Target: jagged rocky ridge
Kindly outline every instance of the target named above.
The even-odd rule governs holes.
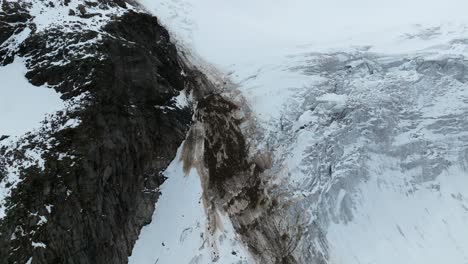
[[[26,77],[39,89],[55,89],[68,104],[68,108],[47,118],[39,130],[28,133],[17,141],[5,144],[0,148],[0,180],[11,192],[4,205],[7,214],[0,222],[0,263],[125,263],[142,226],[149,223],[158,194],[158,187],[165,179],[161,173],[173,158],[178,147],[184,138],[192,120],[192,110],[189,104],[180,104],[176,97],[192,90],[201,90],[210,84],[201,73],[188,67],[179,55],[167,32],[154,17],[123,1],[24,1],[16,2],[2,1],[0,16],[0,61],[2,65],[10,64],[16,57],[24,57],[28,70]],[[60,15],[66,18],[63,22],[45,26],[38,20],[45,12],[64,9]]]

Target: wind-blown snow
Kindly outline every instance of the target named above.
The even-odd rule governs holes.
[[[336,224],[330,225],[328,237],[331,255],[330,263],[377,263],[381,264],[406,263],[423,263],[427,264],[448,263],[467,263],[468,259],[468,211],[468,201],[466,197],[468,182],[466,171],[454,168],[444,172],[434,184],[438,184],[437,190],[429,188],[420,190],[410,193],[399,185],[405,185],[400,173],[394,167],[391,160],[387,162],[380,160],[374,163],[376,167],[374,172],[385,177],[373,178],[364,185],[356,207],[353,221],[346,225]]]

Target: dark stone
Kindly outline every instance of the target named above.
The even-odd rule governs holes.
[[[87,13],[86,11],[86,7],[82,4],[81,4],[77,6],[77,8],[81,15],[85,15]]]
[[[45,168],[33,164],[19,168],[21,181],[11,195],[7,215],[0,223],[0,263],[25,263],[32,256],[32,263],[73,264],[126,263],[142,226],[150,222],[164,177],[161,173],[175,157],[176,151],[184,139],[192,119],[192,110],[188,108],[177,108],[173,99],[183,88],[195,88],[198,84],[197,80],[205,79],[201,74],[186,67],[179,57],[175,46],[171,43],[168,32],[159,24],[156,18],[146,14],[131,11],[105,25],[101,41],[76,49],[71,45],[96,38],[101,33],[92,31],[77,31],[65,33],[61,28],[51,28],[42,33],[32,33],[16,53],[27,58],[28,72],[26,76],[33,85],[51,85],[67,100],[87,93],[87,100],[83,107],[59,113],[38,132],[27,137],[15,148],[4,148],[0,150],[0,164],[25,160],[27,149],[41,149]],[[80,124],[74,128],[58,129],[72,118],[80,119]],[[32,241],[45,243],[46,248],[32,246]],[[40,224],[39,215],[47,217],[47,223]],[[52,205],[52,211],[48,211],[45,205]]]
[[[0,13],[0,66],[8,64],[12,62],[16,52],[13,52],[3,45],[8,39],[14,35],[19,33],[24,30],[27,26],[29,21],[32,17],[27,13],[27,4],[21,1],[17,2],[3,1],[1,2],[2,10]]]

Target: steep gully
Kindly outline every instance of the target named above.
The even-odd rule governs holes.
[[[254,257],[258,259],[259,263],[297,263],[292,254],[300,240],[303,227],[299,213],[293,214],[284,214],[288,206],[280,203],[281,195],[273,196],[269,193],[278,193],[264,180],[263,175],[272,165],[273,160],[268,152],[262,153],[257,151],[254,146],[249,146],[249,139],[244,135],[255,132],[255,125],[250,118],[249,111],[242,100],[231,95],[209,94],[198,101],[195,116],[195,122],[190,130],[182,149],[182,158],[184,169],[187,174],[191,168],[195,168],[200,176],[203,189],[203,202],[208,219],[209,231],[213,236],[217,228],[221,228],[218,212],[224,212],[228,214],[236,231]],[[212,261],[217,260],[216,255]]]

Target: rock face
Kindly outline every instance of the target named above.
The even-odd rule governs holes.
[[[192,118],[191,106],[178,103],[177,97],[182,91],[194,89],[204,77],[188,68],[179,57],[175,46],[171,42],[168,32],[160,25],[155,17],[140,12],[124,1],[85,1],[83,5],[77,5],[74,1],[54,2],[3,2],[0,17],[0,64],[10,64],[16,56],[24,57],[28,68],[26,76],[39,89],[54,88],[69,104],[69,108],[53,115],[37,130],[8,145],[0,146],[0,180],[7,185],[15,185],[7,200],[6,215],[0,222],[0,263],[67,263],[72,264],[125,263],[142,226],[150,222],[155,203],[159,195],[158,188],[165,178],[161,173],[174,157],[178,147],[184,139]],[[84,19],[74,23],[40,29],[29,13],[40,4],[69,10],[70,17]],[[96,17],[106,17],[107,21],[97,28],[81,26]],[[26,28],[31,33],[22,41],[15,41]],[[20,179],[15,183],[7,183],[13,172]],[[110,16],[102,15],[113,8],[119,11]],[[38,153],[40,162],[31,158],[31,152]]]
[[[27,11],[25,2],[13,2],[1,1],[0,20],[3,23],[0,23],[0,43],[2,44],[0,50],[0,65],[11,63],[13,59],[14,53],[13,51],[6,48],[5,45],[7,40],[14,35],[19,33],[24,30],[27,26],[27,22],[32,18]]]

